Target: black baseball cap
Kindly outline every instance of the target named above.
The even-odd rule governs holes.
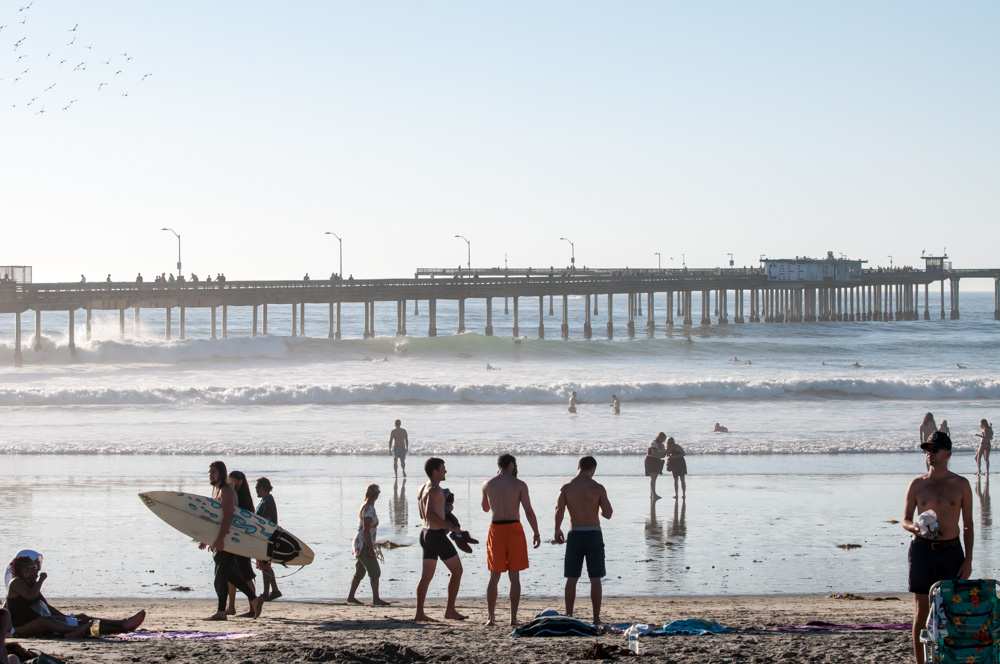
[[[952,442],[948,434],[941,431],[936,431],[928,439],[928,440],[920,445],[922,450],[934,452],[941,450],[946,450],[951,451],[952,447]]]

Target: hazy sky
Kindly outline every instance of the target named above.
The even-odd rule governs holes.
[[[685,3],[527,2],[273,3],[37,0],[27,12],[17,12],[27,0],[0,2],[0,187],[0,264],[33,264],[36,281],[171,271],[176,244],[160,227],[170,224],[184,235],[184,272],[226,272],[229,279],[325,276],[336,268],[336,242],[322,233],[333,230],[345,237],[345,271],[358,276],[401,276],[420,266],[456,266],[465,260],[465,246],[454,233],[469,235],[475,265],[536,265],[567,264],[569,251],[560,235],[575,239],[578,265],[656,266],[655,250],[694,266],[718,265],[733,251],[740,266],[760,256],[819,255],[829,249],[881,263],[905,263],[946,246],[957,266],[997,266],[1000,163],[1000,2]]]

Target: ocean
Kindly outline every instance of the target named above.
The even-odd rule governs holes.
[[[290,337],[289,307],[270,307],[270,336],[249,337],[249,309],[229,309],[229,339],[210,341],[208,311],[189,310],[187,338],[163,340],[163,311],[144,311],[140,333],[119,340],[117,312],[96,313],[93,340],[84,341],[82,315],[77,315],[77,352],[68,352],[65,313],[44,314],[41,351],[31,350],[33,316],[25,316],[24,367],[12,367],[13,316],[0,315],[0,452],[4,461],[1,556],[27,546],[44,549],[52,596],[171,594],[181,584],[200,596],[211,596],[209,562],[195,547],[148,512],[134,495],[141,490],[168,489],[207,492],[206,467],[216,456],[252,477],[267,474],[275,484],[283,523],[318,550],[318,562],[287,580],[291,597],[342,597],[351,573],[350,545],[363,486],[374,481],[383,486],[382,533],[400,543],[413,543],[417,533],[415,497],[423,458],[432,453],[446,457],[463,518],[485,539],[485,518],[478,509],[478,486],[495,469],[494,454],[510,451],[522,457],[521,474],[531,483],[545,539],[551,539],[551,513],[560,482],[573,474],[576,455],[595,454],[618,511],[608,528],[611,594],[688,594],[905,590],[905,533],[888,520],[899,519],[908,478],[920,472],[923,461],[916,449],[918,425],[927,410],[951,424],[958,470],[970,473],[978,419],[993,419],[1000,405],[1000,323],[994,321],[991,293],[963,293],[961,321],[939,321],[937,297],[931,300],[932,321],[737,325],[664,329],[663,299],[658,299],[655,338],[646,338],[642,316],[635,339],[625,339],[625,297],[618,297],[614,340],[582,340],[583,298],[570,298],[572,339],[559,341],[560,303],[544,318],[547,340],[536,339],[538,306],[520,308],[522,339],[511,339],[511,317],[494,301],[495,337],[483,337],[484,312],[476,302],[467,303],[467,334],[457,335],[455,303],[438,303],[438,338],[426,338],[426,302],[416,317],[409,303],[408,338],[327,340],[326,306],[307,307],[306,337]],[[663,478],[660,493],[668,497],[650,508],[641,455],[659,430],[675,437],[690,455],[689,500],[676,512]],[[386,553],[385,595],[411,595],[420,554],[407,546]],[[561,548],[544,543],[525,582],[525,592],[559,595]],[[387,434],[398,417],[411,438],[410,482],[395,499]],[[976,572],[990,577],[996,556],[986,483],[979,491]],[[483,547],[466,559],[465,595],[483,594]],[[344,337],[360,337],[360,307],[344,306]],[[377,333],[395,330],[395,304],[377,307]],[[593,322],[596,338],[603,332],[607,314],[603,298]],[[579,414],[567,414],[566,401],[574,389],[580,397]],[[611,394],[622,398],[622,415],[611,414]],[[715,421],[728,426],[730,434],[712,433]],[[863,545],[849,552],[836,547],[847,542]]]

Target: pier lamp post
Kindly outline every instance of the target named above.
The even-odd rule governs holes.
[[[343,280],[343,258],[342,241],[342,237],[335,233],[328,231],[327,230],[324,234],[328,236],[332,236],[338,240],[339,248],[339,277]]]
[[[654,254],[657,258],[658,265],[658,269],[662,269],[662,253],[660,252],[654,252]]]
[[[453,238],[462,239],[467,245],[467,269],[471,272],[471,242],[463,235],[459,234],[455,234]]]
[[[571,247],[571,268],[575,268],[575,243],[571,240],[566,237],[562,237],[558,238],[562,241],[565,241],[569,243]]]
[[[888,256],[889,261],[889,265],[890,269],[891,270],[893,266],[893,256],[891,255]]]
[[[167,227],[163,227],[160,231],[166,231],[170,232],[174,234],[177,240],[178,257],[177,260],[177,270],[178,278],[182,276],[181,244],[181,235],[171,228]]]

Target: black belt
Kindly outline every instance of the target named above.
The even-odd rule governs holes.
[[[952,547],[961,547],[959,538],[955,538],[947,540],[931,540],[917,536],[915,542],[927,547],[933,551],[952,548]]]

